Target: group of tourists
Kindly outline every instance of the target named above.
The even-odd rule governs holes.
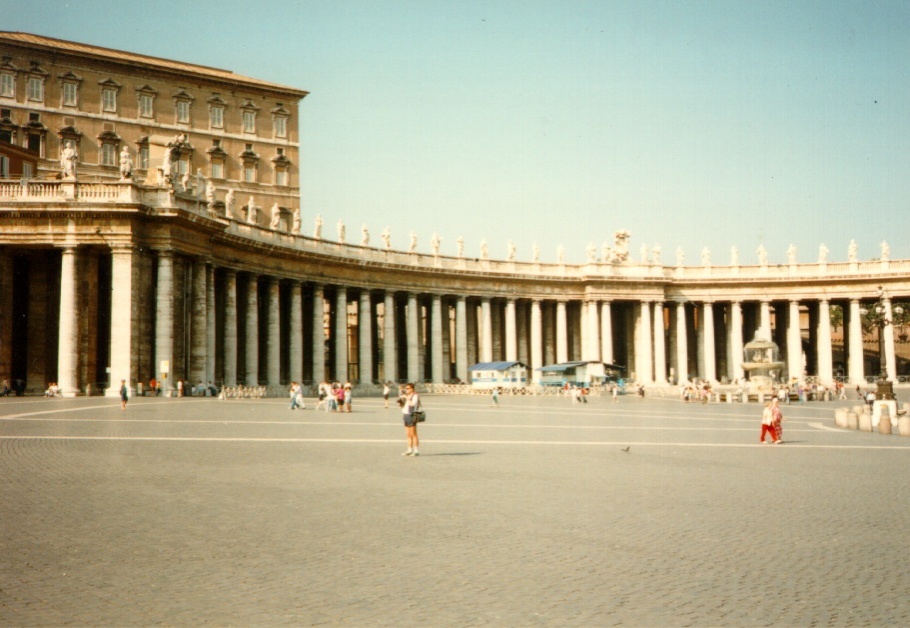
[[[315,409],[323,408],[325,412],[352,412],[352,385],[349,381],[344,383],[343,385],[337,382],[331,383],[324,381],[318,385],[318,399]]]
[[[775,396],[771,401],[765,404],[762,415],[762,424],[760,442],[763,444],[767,444],[765,440],[766,435],[770,437],[774,444],[782,444],[782,427],[783,417],[781,412],[779,399]]]

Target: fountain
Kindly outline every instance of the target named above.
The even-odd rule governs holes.
[[[748,376],[748,390],[750,394],[770,394],[777,383],[785,365],[779,358],[779,349],[777,344],[756,334],[755,338],[744,346],[744,361],[742,365]]]

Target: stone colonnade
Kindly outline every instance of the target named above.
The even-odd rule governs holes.
[[[109,342],[110,388],[118,387],[120,379],[146,382],[154,376],[170,391],[177,380],[233,385],[283,386],[290,381],[348,380],[361,383],[384,381],[468,381],[468,367],[476,362],[522,361],[534,369],[559,361],[602,361],[625,366],[625,375],[645,384],[676,383],[696,378],[732,381],[743,377],[742,349],[756,331],[780,344],[789,376],[812,374],[829,383],[835,376],[828,300],[747,299],[731,300],[554,298],[492,297],[294,279],[217,265],[211,259],[177,254],[168,249],[142,253],[128,246],[110,252],[111,312],[130,312],[130,316],[111,316]],[[66,395],[84,389],[85,377],[80,375],[80,330],[86,327],[79,289],[80,247],[68,245],[60,250],[59,276],[60,292],[57,380]],[[844,307],[846,372],[849,383],[866,383],[859,298],[836,302]],[[883,345],[890,378],[897,378],[893,335],[887,333]],[[803,339],[800,316],[810,319],[808,344]]]

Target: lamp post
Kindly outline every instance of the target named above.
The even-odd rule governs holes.
[[[885,348],[885,331],[893,322],[893,315],[900,317],[903,313],[903,309],[900,305],[896,306],[891,310],[889,300],[882,286],[877,286],[877,299],[871,309],[861,308],[860,312],[870,324],[878,329],[878,333],[880,356],[880,373],[877,382],[877,399],[894,399],[893,390],[893,383],[888,380],[888,373],[887,352]]]

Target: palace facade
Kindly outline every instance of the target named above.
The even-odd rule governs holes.
[[[892,380],[906,367],[894,343],[906,338],[896,326],[885,327],[881,342],[864,334],[862,311],[884,294],[884,307],[910,295],[910,261],[883,259],[837,263],[675,266],[618,256],[576,264],[480,259],[405,251],[370,244],[366,232],[354,243],[322,237],[321,220],[304,236],[300,216],[298,106],[307,92],[211,68],[27,34],[0,32],[0,143],[21,165],[0,177],[0,378],[23,381],[28,391],[41,391],[53,380],[67,396],[100,390],[124,378],[133,385],[156,378],[169,390],[177,380],[280,387],[291,381],[467,381],[469,365],[496,360],[520,360],[534,369],[557,361],[596,360],[624,365],[628,375],[645,384],[661,384],[699,377],[713,382],[743,378],[743,347],[757,331],[780,345],[788,376],[859,384],[878,374],[882,356]],[[843,314],[832,325],[831,306]]]

